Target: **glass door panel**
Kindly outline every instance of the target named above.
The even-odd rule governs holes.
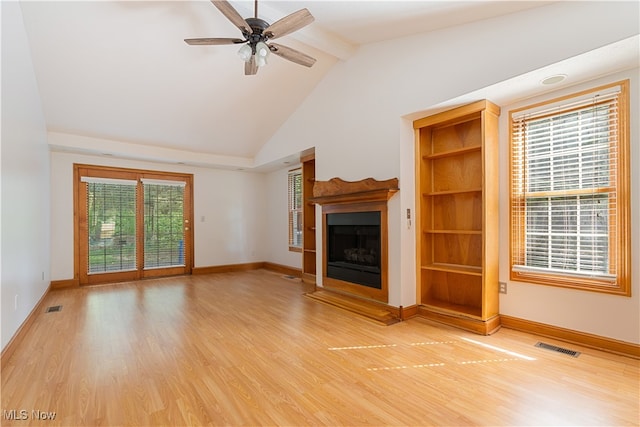
[[[137,183],[132,184],[87,182],[88,218],[88,274],[136,270],[136,193]]]
[[[185,259],[184,230],[185,226],[184,209],[184,182],[161,182],[154,180],[143,179],[144,197],[144,269],[185,266]]]

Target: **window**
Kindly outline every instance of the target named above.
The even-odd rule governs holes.
[[[302,195],[302,169],[296,169],[288,172],[288,217],[289,239],[289,244],[290,250],[301,250],[302,246],[303,216]]]
[[[628,80],[559,99],[512,111],[510,116],[511,166],[511,279],[536,283],[577,288],[630,296],[630,228],[628,150]]]

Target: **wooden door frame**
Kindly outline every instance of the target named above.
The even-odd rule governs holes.
[[[138,280],[143,278],[183,274],[191,274],[194,260],[193,203],[193,174],[123,168],[82,164],[73,164],[74,240],[74,279],[81,285],[104,283],[110,283],[133,280]],[[88,256],[87,249],[81,244],[80,233],[81,210],[84,206],[86,200],[81,193],[81,176],[138,180],[138,193],[143,194],[141,178],[168,180],[185,182],[183,213],[185,222],[184,239],[184,267],[173,267],[144,270],[143,257],[139,256],[144,250],[143,215],[138,215],[136,219],[136,246],[137,250],[136,271],[106,273],[92,279],[90,274],[82,273],[83,259]],[[144,213],[144,197],[137,197],[136,204],[137,212]]]

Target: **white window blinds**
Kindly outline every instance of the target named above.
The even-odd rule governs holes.
[[[618,252],[616,243],[618,154],[619,102],[620,88],[592,95],[515,113],[511,118],[512,164],[511,186],[512,216],[512,270],[516,272],[537,272],[596,278],[606,281],[615,281]]]
[[[185,261],[184,232],[184,199],[185,181],[177,181],[155,180],[143,178],[144,204],[144,269],[167,267],[184,266]]]
[[[289,229],[289,246],[296,247],[302,247],[303,218],[302,217],[303,212],[302,199],[302,173],[301,169],[297,169],[288,172],[288,207],[289,215],[288,219]]]
[[[136,201],[137,181],[105,178],[81,177],[81,182],[86,183],[87,199],[88,238],[89,242],[88,255],[88,274],[128,271],[136,270]]]

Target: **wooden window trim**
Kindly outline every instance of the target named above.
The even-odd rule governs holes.
[[[511,111],[509,122],[509,133],[510,153],[509,157],[510,231],[510,280],[611,294],[631,297],[631,236],[630,187],[630,172],[629,161],[630,141],[629,120],[630,112],[629,89],[629,80],[624,80],[535,104]],[[616,225],[610,225],[609,238],[609,249],[616,245],[617,255],[616,278],[615,282],[593,278],[542,272],[532,272],[514,271],[514,260],[516,251],[525,251],[523,246],[524,238],[524,215],[521,222],[516,225],[513,211],[523,206],[524,200],[515,199],[513,190],[514,156],[513,113],[552,104],[604,90],[616,86],[620,87],[618,98],[619,113],[618,120],[618,139],[616,148],[618,155],[616,183],[617,199],[613,208],[617,211]]]

